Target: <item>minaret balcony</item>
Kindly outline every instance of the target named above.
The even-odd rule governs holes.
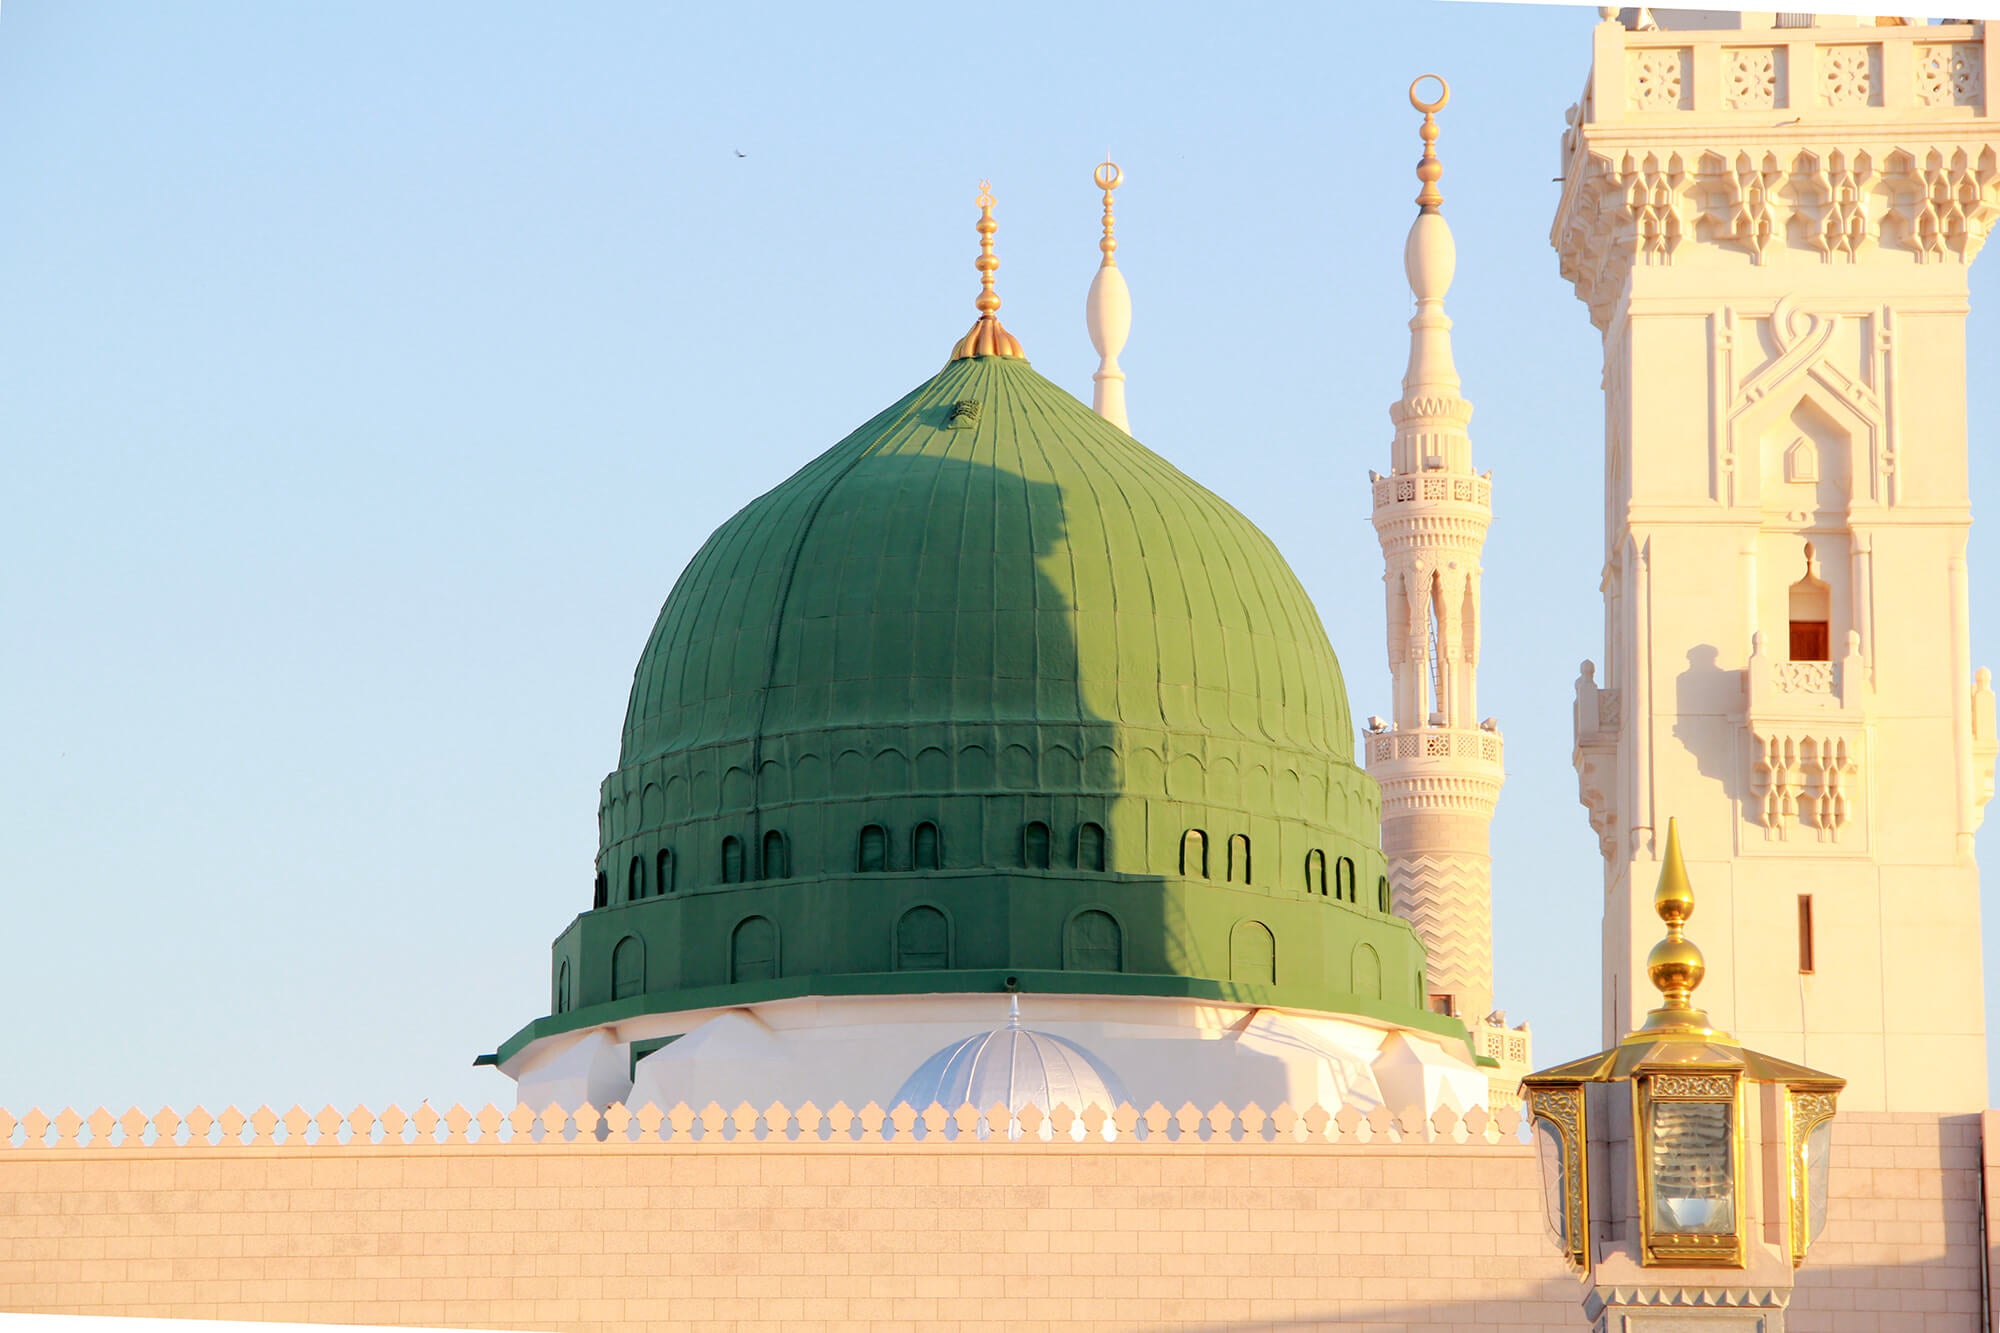
[[[1490,513],[1491,506],[1491,481],[1487,476],[1444,472],[1421,472],[1377,476],[1373,484],[1373,503],[1376,510],[1391,509],[1404,504],[1450,502],[1472,505]]]
[[[1364,737],[1366,770],[1382,786],[1384,817],[1434,810],[1490,814],[1497,802],[1504,775],[1502,737],[1498,729],[1489,725],[1473,728],[1427,726],[1409,729],[1390,728],[1371,731]]]

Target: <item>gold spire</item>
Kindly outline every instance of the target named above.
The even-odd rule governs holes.
[[[1694,909],[1694,899],[1682,853],[1676,821],[1670,817],[1662,868],[1654,898],[1655,909],[1667,927],[1667,936],[1652,948],[1647,961],[1648,976],[1662,995],[1662,1002],[1625,1041],[1649,1040],[1662,1035],[1678,1035],[1731,1043],[1729,1036],[1713,1027],[1706,1012],[1692,1006],[1692,994],[1705,976],[1705,961],[1699,948],[1685,937],[1684,928]]]
[[[1415,171],[1423,186],[1415,200],[1424,214],[1440,212],[1443,196],[1436,185],[1442,174],[1442,166],[1435,152],[1435,144],[1440,132],[1434,115],[1448,104],[1450,96],[1449,84],[1440,76],[1426,73],[1413,81],[1409,90],[1409,98],[1413,107],[1425,115],[1420,131],[1424,144],[1423,155]],[[1439,90],[1435,100],[1420,99],[1416,89],[1427,80],[1436,81]]]
[[[1093,174],[1094,180],[1103,193],[1103,235],[1099,247],[1104,257],[1101,266],[1116,267],[1115,252],[1117,248],[1114,232],[1113,192],[1122,184],[1122,171],[1110,158],[1108,152],[1105,162],[1095,169]]]
[[[995,290],[994,275],[1000,263],[994,252],[993,237],[998,227],[992,213],[994,201],[988,181],[981,181],[978,201],[982,214],[977,226],[981,239],[981,253],[975,264],[981,275],[982,290],[976,301],[979,317],[966,335],[956,343],[949,359],[954,360],[983,356],[1024,357],[1019,341],[1006,331],[996,316],[1002,302]]]

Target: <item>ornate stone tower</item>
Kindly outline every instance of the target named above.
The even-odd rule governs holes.
[[[1371,719],[1366,748],[1368,770],[1383,788],[1383,845],[1397,913],[1412,921],[1428,952],[1428,1000],[1434,1010],[1463,1017],[1481,1053],[1500,1059],[1508,1072],[1494,1081],[1505,1101],[1530,1061],[1526,1032],[1493,1015],[1490,825],[1503,778],[1501,736],[1491,719],[1476,723],[1476,673],[1480,649],[1481,553],[1491,517],[1490,474],[1474,473],[1467,427],[1473,408],[1461,395],[1443,301],[1453,277],[1456,248],[1442,209],[1435,114],[1450,97],[1442,80],[1426,75],[1411,86],[1411,102],[1423,113],[1420,208],[1406,244],[1405,267],[1416,302],[1403,395],[1389,410],[1395,426],[1390,473],[1372,473],[1373,518],[1385,559],[1388,652],[1394,696],[1392,720]],[[1439,85],[1436,100],[1420,100],[1417,89],[1431,80]]]
[[[1643,1008],[1658,830],[1674,815],[1711,896],[1711,1010],[1746,1043],[1846,1075],[1851,1108],[1967,1112],[1987,1105],[1975,831],[1992,788],[1995,735],[1988,673],[1973,674],[1968,651],[1966,357],[1967,272],[1996,213],[1996,138],[1987,98],[1991,28],[1766,14],[1710,16],[1704,28],[1597,26],[1592,74],[1564,137],[1563,188],[1552,240],[1604,340],[1606,478],[1603,672],[1586,661],[1577,687],[1575,765],[1606,864],[1603,1031],[1615,1039]]]

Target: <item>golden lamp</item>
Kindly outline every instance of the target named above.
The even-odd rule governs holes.
[[[1523,1080],[1550,1227],[1570,1263],[1604,1286],[1607,1261],[1626,1282],[1637,1269],[1684,1267],[1748,1271],[1800,1265],[1825,1222],[1831,1124],[1844,1079],[1745,1048],[1692,1003],[1705,971],[1702,953],[1684,932],[1695,905],[1676,826],[1670,821],[1655,905],[1668,933],[1649,953],[1647,971],[1663,1002],[1612,1049],[1532,1074]]]

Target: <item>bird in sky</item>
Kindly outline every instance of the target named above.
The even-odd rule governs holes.
[[[736,158],[746,158],[747,154],[739,149],[734,150]]]

